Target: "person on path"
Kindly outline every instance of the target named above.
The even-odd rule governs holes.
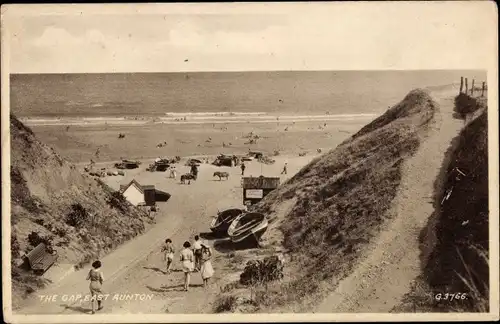
[[[193,249],[195,260],[195,270],[198,271],[199,271],[201,267],[202,247],[202,243],[199,236],[197,234],[194,238]]]
[[[209,280],[213,275],[214,274],[214,270],[211,261],[211,257],[212,255],[210,247],[208,245],[202,244],[201,271],[201,276],[203,280],[204,287],[206,288],[208,284]]]
[[[184,288],[185,291],[188,291],[190,282],[190,274],[194,269],[194,256],[192,250],[190,249],[191,245],[190,243],[186,241],[183,245],[184,249],[180,251],[180,260],[182,264],[182,268],[185,277]]]
[[[102,288],[103,280],[104,282],[102,271],[101,273],[100,269],[102,265],[101,262],[99,260],[92,262],[92,268],[89,272],[86,280],[90,280],[90,284],[89,286],[91,294],[91,300],[92,314],[95,314],[95,300],[98,306],[97,310],[101,310],[103,308],[102,303],[102,294],[103,296]]]
[[[285,163],[282,171],[281,174],[285,174],[286,176],[287,172],[287,163]]]
[[[241,166],[241,174],[243,177],[245,169],[246,168],[245,163],[242,163]]]
[[[197,165],[196,164],[192,164],[191,167],[191,173],[194,177],[195,181],[197,179],[198,171]]]
[[[164,253],[164,261],[166,261],[167,265],[166,270],[168,275],[171,271],[171,264],[172,266],[175,251],[174,247],[173,247],[171,239],[166,239],[165,243],[162,248],[162,252]]]
[[[170,169],[170,178],[176,179],[176,170],[175,166],[171,166]]]

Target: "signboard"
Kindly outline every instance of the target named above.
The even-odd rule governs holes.
[[[263,198],[263,190],[261,189],[247,189],[246,192],[246,197],[244,198],[255,199],[259,199]]]

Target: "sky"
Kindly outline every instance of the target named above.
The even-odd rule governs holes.
[[[275,70],[415,69],[483,68],[492,61],[493,53],[498,53],[495,39],[497,15],[493,2],[395,3],[354,3],[293,3],[220,5],[216,4],[117,5],[29,6],[2,6],[3,42],[7,42],[8,56],[4,61],[11,73],[70,73],[115,72],[225,71]]]

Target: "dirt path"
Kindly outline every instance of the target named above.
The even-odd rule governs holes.
[[[440,112],[436,115],[436,123],[424,141],[416,154],[404,164],[402,181],[397,195],[393,203],[393,211],[397,216],[381,233],[373,245],[364,252],[364,256],[351,274],[340,282],[335,291],[324,300],[314,312],[318,313],[340,313],[344,312],[371,313],[387,313],[400,302],[402,297],[410,290],[411,283],[420,273],[421,266],[420,262],[419,235],[421,231],[434,211],[433,201],[434,189],[434,182],[439,173],[446,152],[453,138],[457,136],[464,122],[453,118],[453,99],[457,92],[452,88],[450,91],[432,92],[431,94],[438,104]]]
[[[204,313],[211,312],[211,303],[219,292],[219,283],[225,283],[225,270],[218,260],[225,260],[221,253],[215,250],[214,267],[216,272],[212,286],[205,290],[202,285],[200,274],[194,273],[191,280],[192,288],[188,293],[181,291],[184,273],[175,271],[169,275],[164,274],[164,265],[160,251],[160,247],[166,237],[171,237],[178,252],[184,240],[191,240],[196,233],[209,232],[210,217],[216,214],[217,210],[234,206],[241,206],[242,200],[240,168],[223,168],[231,174],[228,181],[220,181],[212,177],[213,171],[221,169],[211,165],[205,164],[200,167],[200,177],[190,185],[181,185],[178,180],[168,179],[168,174],[160,172],[148,172],[143,169],[130,171],[125,178],[113,177],[107,178],[111,187],[115,189],[135,178],[143,185],[152,184],[157,188],[171,193],[173,197],[169,201],[160,205],[160,211],[157,216],[157,223],[146,233],[126,243],[101,259],[105,278],[104,292],[110,294],[103,310],[102,314],[119,313],[137,313],[158,314],[167,312],[172,313]],[[68,275],[58,283],[38,292],[28,301],[26,306],[15,312],[17,314],[90,314],[90,303],[85,301],[75,301],[63,300],[63,296],[84,295],[88,293],[88,283],[85,279],[89,266]],[[277,157],[275,165],[263,165],[257,162],[248,162],[245,175],[278,175],[286,159],[289,169],[288,178],[315,157],[311,155],[303,157]],[[112,300],[115,295],[140,294],[130,300]],[[38,298],[42,295],[57,295],[56,299],[49,301]],[[176,257],[173,269],[181,267]],[[182,173],[188,167],[180,166],[178,172]],[[149,300],[140,300],[146,295]]]

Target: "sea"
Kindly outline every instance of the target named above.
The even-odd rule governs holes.
[[[11,113],[22,118],[49,120],[64,118],[96,120],[103,119],[129,119],[156,118],[177,120],[198,118],[241,117],[264,118],[271,115],[280,118],[335,116],[339,118],[378,114],[401,101],[408,92],[417,88],[437,88],[460,83],[461,76],[475,81],[476,87],[486,80],[486,71],[428,70],[422,71],[274,71],[252,72],[187,72],[165,73],[113,73],[91,74],[11,74],[10,79],[10,93]]]

